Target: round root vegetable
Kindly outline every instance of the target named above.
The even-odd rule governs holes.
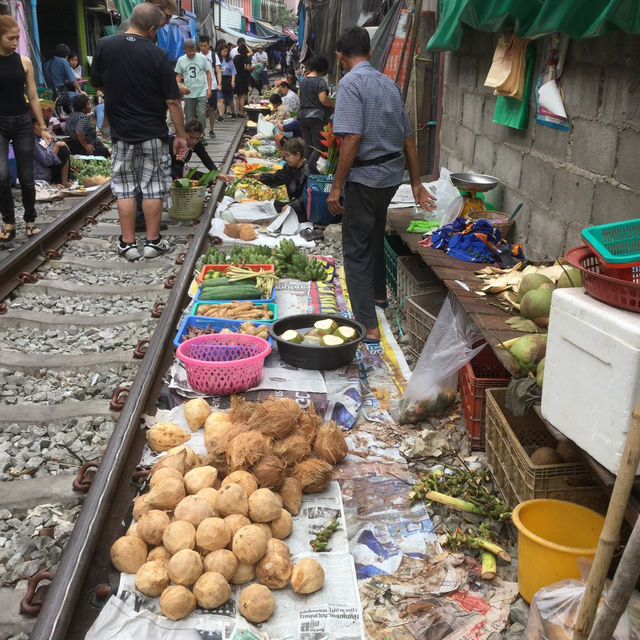
[[[209,553],[204,560],[204,568],[205,572],[216,572],[222,575],[227,582],[231,581],[240,563],[233,552],[227,549],[219,549]]]
[[[332,479],[333,473],[333,467],[328,463],[322,460],[310,458],[299,463],[293,468],[293,477],[297,478],[301,484],[303,493],[312,493],[324,491]]]
[[[172,581],[177,584],[185,586],[191,586],[201,576],[203,568],[202,560],[199,553],[190,549],[183,549],[174,554],[167,564],[168,573]]]
[[[216,501],[216,508],[219,514],[223,516],[234,514],[246,515],[248,512],[248,500],[247,495],[243,487],[238,484],[231,483],[222,486],[218,493]]]
[[[260,459],[252,468],[251,470],[261,488],[279,489],[282,486],[284,479],[283,473],[286,468],[286,464],[280,459],[273,455],[263,455]]]
[[[180,445],[186,442],[190,439],[190,435],[178,426],[173,423],[167,422],[159,422],[154,425],[147,431],[146,436],[147,441],[151,449],[157,452],[167,451],[172,448]]]
[[[217,510],[216,505],[218,490],[211,487],[208,487],[201,489],[195,494],[197,497],[206,499],[213,511],[212,516],[217,515]]]
[[[282,501],[278,495],[265,487],[254,492],[250,497],[248,501],[248,514],[250,519],[255,522],[269,522],[276,519],[280,516],[280,511],[282,507]]]
[[[337,424],[333,421],[329,421],[319,429],[316,438],[314,445],[314,454],[319,458],[333,465],[341,461],[348,454],[348,446],[341,430]]]
[[[272,554],[277,554],[282,555],[287,558],[291,558],[291,553],[289,548],[287,544],[282,540],[275,538],[273,538],[268,541],[267,548],[267,555]]]
[[[196,538],[196,530],[193,524],[185,521],[175,521],[170,523],[164,532],[162,542],[168,553],[172,555],[183,549],[194,549]]]
[[[204,398],[197,398],[188,401],[183,405],[184,415],[191,431],[196,431],[202,427],[209,416],[211,412],[210,408],[207,402]]]
[[[323,586],[324,580],[324,571],[322,567],[316,560],[309,558],[304,558],[297,563],[293,568],[291,580],[292,587],[295,593],[302,594],[309,594],[318,590]]]
[[[181,472],[177,469],[172,467],[164,467],[160,468],[150,476],[149,485],[150,487],[154,487],[158,482],[169,477],[172,477],[178,480],[183,480],[183,476]],[[186,451],[185,454],[186,457]]]
[[[232,551],[241,563],[250,564],[254,564],[260,560],[266,553],[268,540],[266,534],[257,525],[248,525],[238,530],[233,537],[232,546]]]
[[[223,519],[216,517],[211,517],[202,521],[199,525],[196,532],[196,542],[199,548],[205,551],[209,552],[225,548],[229,543],[231,539],[231,531]]]
[[[258,563],[256,569],[256,576],[259,582],[271,589],[282,589],[287,586],[292,575],[293,567],[290,559],[281,554],[275,553],[268,553]]]
[[[240,514],[232,514],[225,517],[224,520],[228,527],[231,532],[232,538],[238,530],[243,527],[252,524],[248,517]]]
[[[260,623],[269,619],[273,613],[275,608],[275,601],[271,592],[266,586],[258,584],[253,584],[242,590],[239,597],[238,604],[240,613],[250,622],[256,623]]]
[[[233,584],[244,584],[251,581],[255,579],[256,575],[255,570],[255,565],[251,564],[239,563],[237,568],[230,581]]]
[[[281,440],[277,440],[274,444],[273,450],[275,455],[281,458],[288,466],[292,466],[311,455],[311,448],[308,440],[303,435],[297,434],[293,434]]]
[[[110,548],[110,558],[113,565],[119,572],[135,574],[141,566],[146,562],[147,552],[147,546],[141,538],[132,536],[124,536],[117,539]]]
[[[231,473],[225,477],[221,484],[221,486],[233,483],[238,484],[243,487],[248,497],[249,496],[258,489],[258,484],[255,477],[250,472],[242,470],[238,470]]]
[[[229,466],[232,470],[244,470],[248,469],[256,463],[265,454],[270,450],[270,442],[268,438],[258,431],[250,431],[241,433],[234,437],[226,451],[226,459]]]
[[[137,531],[138,537],[142,538],[148,545],[157,545],[161,544],[164,531],[170,523],[170,517],[163,511],[154,509],[143,515],[137,523]]]
[[[140,495],[134,500],[133,509],[133,520],[137,521],[146,513],[151,509],[146,501],[146,495]]]
[[[271,535],[275,538],[282,539],[286,538],[291,534],[293,522],[291,514],[286,509],[281,509],[280,517],[270,522],[269,526],[271,530]]]
[[[217,478],[217,469],[208,465],[194,468],[185,474],[184,479],[185,488],[188,494],[195,494],[202,489],[212,487]]]
[[[161,560],[151,560],[142,565],[138,570],[136,574],[135,585],[138,591],[150,597],[158,597],[169,586],[170,578],[167,567],[165,562]]]
[[[178,585],[166,587],[160,598],[160,607],[163,614],[171,620],[178,620],[185,617],[195,610],[196,606],[196,599],[192,592],[184,586]]]
[[[185,496],[176,507],[174,511],[174,515],[175,519],[189,522],[196,527],[205,519],[214,516],[214,511],[206,499],[195,495]]]
[[[183,481],[173,478],[166,478],[153,487],[146,496],[146,501],[151,509],[158,509],[168,511],[174,510],[177,505],[186,495]]]
[[[147,563],[153,561],[160,561],[166,563],[170,559],[171,555],[163,545],[159,545],[150,550],[147,556]]]
[[[287,477],[284,481],[279,493],[282,499],[284,508],[294,515],[298,515],[302,502],[302,486],[299,480],[293,477]]]
[[[194,585],[193,590],[198,606],[207,609],[213,609],[220,606],[229,600],[231,593],[231,588],[227,581],[220,573],[212,572],[207,572],[200,576]]]

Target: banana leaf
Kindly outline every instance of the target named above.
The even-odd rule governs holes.
[[[176,179],[174,182],[174,186],[179,187],[183,189],[189,189],[193,186],[191,182],[188,178],[184,178]]]
[[[186,179],[191,179],[196,172],[197,170],[197,168],[191,168],[184,177]]]
[[[220,170],[212,170],[202,176],[198,181],[197,186],[204,186],[212,182],[217,178],[220,173]]]

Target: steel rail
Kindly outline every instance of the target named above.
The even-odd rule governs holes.
[[[110,202],[113,198],[110,186],[108,182],[99,187],[96,191],[89,193],[35,236],[25,242],[0,262],[0,300],[4,299],[16,288],[21,285],[17,275],[23,272],[31,272],[48,260],[45,254],[50,250],[56,250],[70,240],[66,234],[71,231],[75,231],[84,226],[84,219],[92,210],[96,210],[103,204]]]
[[[110,508],[118,484],[125,467],[126,459],[139,427],[140,420],[154,387],[155,380],[172,339],[176,324],[182,312],[182,301],[192,280],[193,269],[199,256],[224,185],[218,181],[200,223],[200,232],[191,244],[153,335],[124,407],[103,456],[77,521],[61,559],[30,638],[34,640],[65,640],[84,581],[105,523],[109,516],[113,517]],[[234,155],[245,128],[240,127],[230,146],[222,170],[226,174],[230,169]]]

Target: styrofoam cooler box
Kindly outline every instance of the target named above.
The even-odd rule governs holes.
[[[601,302],[588,295],[581,287],[555,290],[552,297],[542,396],[542,416],[612,473],[618,473],[634,409],[640,397],[640,314],[618,309]]]

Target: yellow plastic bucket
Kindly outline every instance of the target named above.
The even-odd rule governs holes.
[[[529,603],[540,588],[568,578],[581,578],[576,559],[583,557],[592,559],[595,555],[599,537],[604,524],[604,518],[593,510],[565,501],[546,499],[535,499],[518,504],[511,515],[518,532],[518,585],[520,594]]]

